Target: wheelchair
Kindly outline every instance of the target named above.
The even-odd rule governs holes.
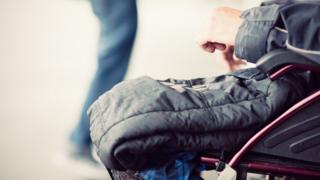
[[[285,179],[320,179],[320,89],[312,93],[308,96],[294,105],[277,118],[268,124],[260,130],[252,137],[236,152],[206,153],[200,157],[200,162],[210,166],[220,173],[219,180],[246,180],[248,173],[252,173],[268,175],[269,179],[274,179],[277,177],[282,177]],[[283,49],[278,49],[267,54],[260,59],[257,64],[257,68],[263,72],[268,74],[270,79],[274,80],[280,77],[289,71],[298,70],[308,70],[320,74],[320,64],[317,63],[305,57],[291,51]]]

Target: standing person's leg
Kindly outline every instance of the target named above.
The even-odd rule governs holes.
[[[71,141],[72,145],[80,156],[90,156],[90,148],[91,142],[89,130],[89,123],[86,112],[92,103],[103,93],[111,88],[120,81],[122,81],[126,72],[131,52],[135,37],[137,25],[137,17],[136,0],[91,0],[92,7],[95,14],[98,18],[100,23],[100,34],[98,56],[98,64],[97,71],[93,80],[86,100],[83,107],[80,119],[76,127],[71,134]]]

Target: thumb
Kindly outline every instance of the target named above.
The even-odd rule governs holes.
[[[222,51],[226,49],[228,47],[224,44],[215,42],[214,44],[215,48]]]

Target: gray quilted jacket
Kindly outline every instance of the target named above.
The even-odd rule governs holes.
[[[160,81],[145,77],[120,83],[103,95],[94,103],[89,112],[91,136],[94,144],[103,163],[110,169],[125,170],[123,169],[138,170],[160,166],[173,159],[180,153],[186,151],[198,152],[222,150],[236,150],[255,132],[289,106],[312,91],[308,84],[315,84],[309,73],[295,74],[289,74],[277,80],[272,82],[256,69],[250,69],[237,72],[233,75],[225,75],[212,78],[204,78],[189,80],[177,80],[171,79]]]
[[[190,151],[194,152],[213,151],[224,149],[230,151],[239,148],[254,133],[268,122],[299,100],[314,90],[316,86],[320,85],[319,77],[306,72],[289,73],[275,81],[271,81],[256,69],[247,69],[230,74],[209,78],[201,78],[189,80],[178,80],[170,79],[163,81],[155,80],[149,77],[145,77],[120,83],[100,97],[91,107],[89,111],[91,136],[100,158],[107,168],[121,170],[140,170],[158,167],[175,158],[181,152]],[[306,3],[291,4],[287,5],[281,4],[271,4],[245,11],[242,16],[245,20],[238,32],[235,49],[237,56],[254,62],[262,56],[273,49],[282,48],[287,48],[309,57],[314,60],[319,60],[320,42],[317,32],[312,30],[320,28],[320,5],[316,0],[314,4]],[[299,33],[296,29],[307,33]]]

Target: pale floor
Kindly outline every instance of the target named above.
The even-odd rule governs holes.
[[[10,0],[0,0],[0,120],[1,124],[0,137],[0,179],[7,180],[34,180],[81,179],[76,168],[67,168],[59,167],[54,159],[56,153],[65,151],[65,146],[69,132],[76,122],[91,78],[94,72],[98,29],[98,23],[92,14],[88,1],[80,0],[30,0],[26,1]],[[166,1],[140,0],[139,5],[139,31],[128,77],[133,78],[144,74],[157,78],[173,77],[178,78],[193,78],[217,75],[226,72],[226,66],[217,60],[213,55],[202,52],[195,43],[196,33],[212,8],[219,4],[242,8],[244,4],[238,5],[242,1],[222,0],[171,0]]]

